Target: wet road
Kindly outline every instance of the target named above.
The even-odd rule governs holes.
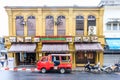
[[[37,72],[20,72],[6,71],[0,71],[1,78],[0,79],[1,80],[120,80],[120,74],[113,74],[115,73],[111,74],[103,74],[105,73],[101,74],[97,74],[82,72],[73,72],[69,74],[70,73],[65,74],[53,73],[48,73],[44,74]]]

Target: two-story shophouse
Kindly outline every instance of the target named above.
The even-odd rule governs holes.
[[[45,6],[42,7],[38,6],[33,7],[31,6],[24,7],[26,6],[19,7],[21,6],[6,6],[5,8],[7,12],[9,21],[9,36],[5,36],[5,44],[8,49],[9,53],[9,57],[13,57],[15,60],[15,66],[18,66],[24,63],[26,64],[24,65],[35,65],[35,61],[39,60],[41,57],[46,55],[53,54],[64,54],[68,53],[72,55],[73,62],[73,69],[77,66],[84,66],[87,62],[89,60],[91,64],[95,64],[100,61],[101,65],[103,64],[103,49],[104,45],[103,24],[103,13],[104,11],[102,7],[90,7],[92,6],[84,7],[75,6],[71,7],[72,6],[68,7],[62,6],[64,7],[55,6],[51,7]]]
[[[101,0],[100,5],[101,7],[102,5],[104,9],[103,24],[103,34],[105,35],[105,39],[106,43],[104,44],[106,44],[104,52],[104,65],[109,65],[114,64],[120,61],[120,0]]]

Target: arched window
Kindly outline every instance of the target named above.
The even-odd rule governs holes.
[[[84,33],[84,17],[82,16],[76,16],[76,35],[83,35]]]
[[[24,23],[23,25],[24,20],[23,16],[16,16],[16,36],[24,36]]]
[[[27,24],[28,36],[35,36],[36,32],[36,23],[35,16],[29,16],[27,20]]]
[[[88,18],[88,33],[89,35],[93,35],[96,34],[96,20],[95,16],[89,15]]]
[[[63,15],[59,16],[58,15],[57,22],[57,35],[63,35],[61,36],[65,35],[66,23],[65,16],[61,16]]]
[[[46,34],[46,35],[50,35],[53,36],[54,34],[54,20],[53,16],[50,16],[50,15],[46,17],[46,32],[45,30]]]

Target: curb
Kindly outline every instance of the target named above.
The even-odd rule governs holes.
[[[73,72],[83,72],[85,70],[81,69],[72,69]]]
[[[7,68],[1,68],[0,70],[13,71],[15,72],[20,71],[26,71],[32,72],[36,72],[40,71],[36,69],[38,68],[11,68],[5,67]]]
[[[17,67],[12,68],[4,67],[6,68],[1,68],[0,70],[13,71],[15,72],[20,71],[25,71],[34,72],[38,72],[40,71],[36,68],[24,68],[26,67],[21,68],[17,68]],[[73,72],[83,72],[85,70],[83,69],[72,69]]]

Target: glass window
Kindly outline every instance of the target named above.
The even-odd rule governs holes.
[[[87,59],[93,59],[93,53],[87,53]]]
[[[70,61],[70,56],[61,56],[61,60],[64,62],[66,62]]]
[[[117,30],[117,24],[113,24],[113,30]]]
[[[46,19],[46,35],[50,35],[53,36],[54,34],[54,20],[53,16],[47,16]]]
[[[95,16],[89,15],[88,18],[88,25],[87,23],[88,26],[87,31],[88,29],[88,34],[91,34],[90,26],[91,27],[92,26],[96,26],[96,20]],[[97,32],[93,30],[93,32],[91,33],[95,34],[97,34],[94,32]]]
[[[107,26],[106,30],[111,30],[111,24],[107,24]]]
[[[83,35],[84,31],[84,17],[82,16],[76,16],[76,35]]]
[[[119,25],[119,31],[120,29],[120,23]]]
[[[16,16],[16,36],[24,36],[24,23],[23,25],[24,20],[23,16]]]
[[[58,16],[57,21],[57,35],[59,35],[62,36],[60,35],[64,36],[65,34],[66,23],[65,16]]]
[[[27,20],[28,33],[28,36],[35,36],[36,32],[36,23],[35,16],[29,16]]]

